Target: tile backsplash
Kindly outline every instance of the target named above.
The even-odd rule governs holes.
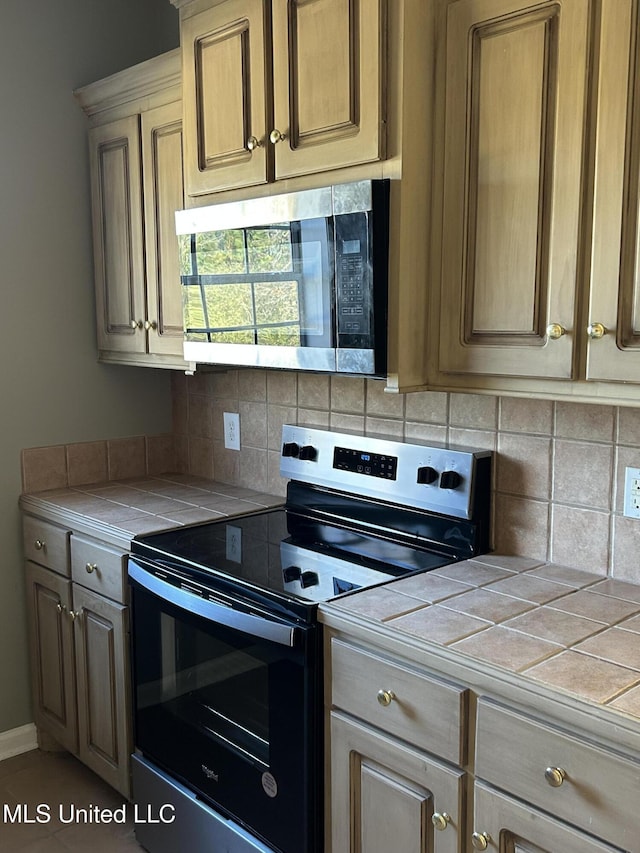
[[[176,469],[275,494],[284,494],[284,484],[279,475],[280,436],[282,423],[312,424],[471,446],[497,451],[494,487],[495,548],[503,553],[526,555],[640,583],[640,521],[622,517],[624,470],[629,465],[640,467],[640,409],[455,393],[423,392],[400,395],[386,394],[382,382],[358,378],[248,369],[203,373],[190,377],[177,373],[172,376],[173,433]],[[240,413],[241,452],[224,449],[223,416],[224,411]]]

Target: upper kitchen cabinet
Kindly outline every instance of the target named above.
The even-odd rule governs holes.
[[[385,149],[385,37],[384,0],[227,0],[223,2],[172,0],[181,10],[185,138],[185,170],[187,195],[195,196],[381,160]]]
[[[528,5],[519,0],[461,0],[448,6],[446,26],[443,246],[440,358],[440,369],[447,372],[564,378],[573,376],[584,119],[586,106],[589,6],[586,0],[574,0]]]
[[[174,213],[184,207],[182,159],[182,112],[180,51],[176,50],[83,88],[75,93],[91,124],[89,133],[98,346],[100,361],[184,369],[181,295]]]
[[[600,62],[597,81],[598,109],[595,130],[595,177],[592,227],[590,245],[592,251],[589,308],[585,324],[588,341],[586,379],[640,382],[640,56],[640,17],[637,3],[632,0],[603,0],[598,32]]]

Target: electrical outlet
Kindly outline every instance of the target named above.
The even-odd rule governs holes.
[[[242,528],[236,525],[226,524],[226,560],[238,563],[242,563]]]
[[[640,519],[640,468],[626,467],[625,472],[624,503],[623,515],[628,517]]]
[[[224,432],[224,445],[226,449],[240,450],[240,419],[238,413],[223,412]]]

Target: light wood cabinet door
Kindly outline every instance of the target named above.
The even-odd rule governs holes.
[[[187,193],[193,196],[225,189],[262,183],[267,180],[268,117],[266,111],[267,56],[265,50],[265,28],[263,0],[229,0],[181,21],[181,38],[183,57],[183,87],[185,134],[185,176]]]
[[[474,789],[474,826],[472,833],[475,837],[469,839],[474,850],[488,850],[494,853],[569,853],[620,853],[620,848],[614,847],[531,807],[527,804],[509,797],[481,783],[476,783]]]
[[[175,212],[184,208],[183,152],[182,147],[182,103],[177,101],[141,113],[141,123],[145,225],[146,288],[147,306],[145,325],[148,336],[148,353],[183,356],[183,323],[179,265],[175,221]]]
[[[337,853],[388,853],[393,850],[409,853],[461,853],[463,834],[460,822],[463,815],[464,774],[439,762],[399,741],[394,740],[337,712],[331,712],[331,849]]]
[[[586,379],[595,379],[640,382],[640,59],[640,17],[637,3],[632,0],[603,0],[597,30],[599,55],[595,136],[595,164],[594,213],[591,236],[591,271],[589,308],[586,328],[582,333],[596,335],[588,341]]]
[[[71,581],[27,560],[26,567],[27,601],[34,719],[37,726],[48,732],[63,746],[71,752],[77,752],[76,689],[72,623],[70,618],[71,604]]]
[[[102,350],[129,353],[145,352],[147,343],[142,323],[146,314],[144,274],[141,165],[139,117],[135,114],[94,128],[89,131],[90,147],[98,348]]]
[[[128,670],[128,609],[73,583],[76,669],[77,673],[79,758],[112,786],[128,797],[130,789],[130,756],[132,745],[130,696]]]
[[[566,378],[573,377],[578,253],[588,45],[589,3],[585,0],[567,0],[529,4],[520,0],[463,0],[449,4],[446,15],[444,177],[439,369],[449,373]]]
[[[385,57],[383,1],[378,0],[273,0],[274,129],[285,138],[275,143],[275,179],[332,169],[378,160],[384,156],[385,128],[384,94]]]

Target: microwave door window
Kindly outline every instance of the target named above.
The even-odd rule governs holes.
[[[331,331],[327,332],[331,315],[329,257],[326,220],[316,220],[325,228],[320,240],[308,223],[292,223],[181,236],[180,251],[186,336],[187,340],[289,347],[330,345]]]

